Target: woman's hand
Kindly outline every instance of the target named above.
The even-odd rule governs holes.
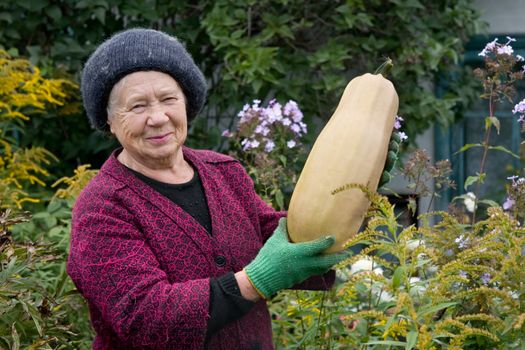
[[[312,276],[322,274],[326,272],[334,265],[349,257],[347,252],[328,254],[321,253],[334,244],[335,240],[334,236],[327,236],[310,242],[292,243],[289,241],[286,226],[286,218],[280,218],[279,225],[272,235],[261,249],[256,257],[251,263],[246,266],[244,270],[252,285],[261,296],[266,299],[283,289],[289,288],[296,284],[301,282]]]

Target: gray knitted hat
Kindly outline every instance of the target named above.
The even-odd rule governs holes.
[[[174,37],[162,32],[154,30],[137,28],[119,32],[101,44],[89,58],[84,67],[81,79],[81,91],[85,110],[92,126],[101,131],[109,131],[106,110],[111,90],[118,81],[126,75],[138,71],[154,70],[166,73],[173,77],[180,85],[187,99],[187,117],[189,122],[199,113],[205,101],[207,87],[204,76],[182,44]]]

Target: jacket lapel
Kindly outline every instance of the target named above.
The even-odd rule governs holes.
[[[156,207],[167,217],[172,221],[199,246],[206,256],[211,258],[213,255],[213,247],[216,243],[215,238],[209,235],[203,227],[190,215],[180,207],[133,175],[126,167],[116,159],[121,149],[118,149],[112,153],[108,160],[101,169],[122,183],[126,185],[134,192],[152,205]],[[202,181],[207,198],[209,200],[208,191],[203,179]],[[212,230],[215,231],[214,224],[214,218],[210,211],[212,222]],[[201,177],[201,169],[194,165],[197,170]],[[175,220],[178,218],[184,218],[184,220]],[[209,201],[207,205],[211,207]]]

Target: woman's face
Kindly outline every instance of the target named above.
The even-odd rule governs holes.
[[[182,154],[182,148],[187,136],[187,121],[185,97],[183,92],[179,85],[169,74],[153,71],[140,71],[127,75],[114,86],[111,92],[108,105],[108,123],[112,134],[114,134],[124,149],[126,157],[130,156],[132,160],[152,169],[157,169],[171,165],[174,159]]]

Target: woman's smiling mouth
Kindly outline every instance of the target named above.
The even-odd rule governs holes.
[[[156,143],[162,143],[168,140],[172,134],[170,131],[169,133],[153,136],[147,137],[146,140]]]

